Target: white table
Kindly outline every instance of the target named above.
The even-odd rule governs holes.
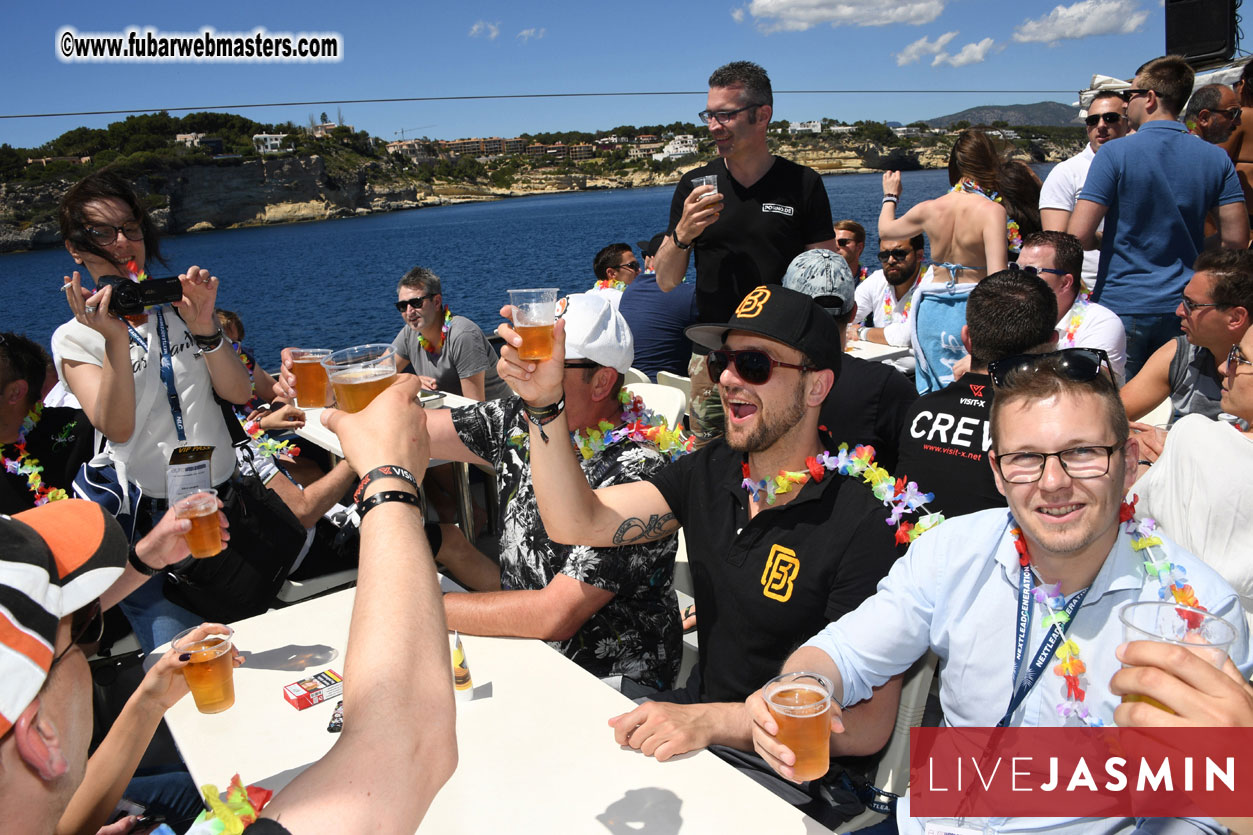
[[[909,354],[909,349],[905,347],[898,347],[862,340],[850,340],[846,346],[846,352],[860,358],[869,360],[886,361],[900,358]]]
[[[825,833],[829,831],[704,750],[662,763],[616,744],[605,720],[634,707],[628,700],[538,640],[462,637],[476,689],[475,700],[457,703],[458,769],[433,802],[421,830],[443,834],[659,832],[708,833]],[[224,788],[236,771],[247,782],[279,790],[332,747],[337,737],[326,730],[335,702],[297,711],[283,700],[282,687],[329,666],[342,673],[353,589],[235,623],[237,647],[253,657],[235,672],[236,705],[217,715],[201,715],[187,697],[166,713],[167,722],[197,785],[208,783]],[[287,669],[259,669],[257,662],[276,667],[275,660],[287,660]]]

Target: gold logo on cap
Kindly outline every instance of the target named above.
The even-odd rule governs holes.
[[[763,595],[780,602],[787,602],[792,595],[794,582],[799,572],[799,563],[795,551],[777,544],[771,547],[762,575]]]
[[[747,294],[735,311],[735,318],[747,319],[756,317],[760,314],[771,295],[769,288],[763,285],[754,289]]]

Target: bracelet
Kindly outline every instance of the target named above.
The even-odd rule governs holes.
[[[406,469],[397,465],[384,465],[371,470],[363,476],[353,495],[353,502],[359,502],[367,486],[374,480],[378,478],[398,478],[407,482],[416,490],[420,489],[418,481],[412,473]]]
[[[197,346],[205,353],[209,353],[221,346],[224,341],[224,334],[220,327],[213,334],[206,336],[192,334]]]
[[[158,570],[149,566],[138,557],[135,547],[132,544],[129,548],[127,558],[129,564],[139,572],[146,576],[153,576]]]
[[[883,204],[890,203],[897,204],[899,197],[898,195],[884,195],[882,202]]]
[[[219,339],[216,345],[210,348],[201,348],[201,354],[210,354],[220,350],[225,343],[225,339]]]
[[[1144,466],[1152,466],[1152,462],[1146,459],[1140,459],[1137,463]]]
[[[681,250],[686,250],[691,249],[692,243],[684,244],[678,239],[677,229],[670,234],[675,245]]]
[[[547,444],[548,438],[542,427],[554,420],[565,410],[564,393],[557,402],[543,407],[533,407],[523,402],[524,409],[529,421],[539,429],[541,439]]]
[[[864,325],[859,327],[857,333],[857,337],[859,341],[865,341],[868,328]]]
[[[421,508],[421,502],[416,494],[403,491],[382,491],[357,504],[358,517],[363,520],[366,514],[375,507],[381,504],[389,502],[403,502]]]

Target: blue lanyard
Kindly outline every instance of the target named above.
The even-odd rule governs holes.
[[[1073,623],[1074,615],[1089,590],[1085,588],[1076,594],[1063,610],[1069,618],[1058,630],[1056,626],[1050,629],[1043,643],[1027,668],[1022,681],[1013,694],[1006,712],[996,727],[1007,727],[1012,715],[1019,707],[1034,686],[1061,639]],[[1031,616],[1032,581],[1030,567],[1021,566],[1013,682],[1017,681],[1025,652]]]
[[[158,307],[155,311],[161,352],[160,361],[160,376],[166,388],[167,396],[179,441],[186,441],[182,411],[175,385],[170,346],[167,327],[162,310]],[[141,336],[131,323],[127,322],[131,342],[147,351],[148,347]]]

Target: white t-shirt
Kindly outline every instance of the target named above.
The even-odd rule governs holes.
[[[1103,349],[1108,355],[1119,385],[1125,383],[1126,337],[1124,325],[1117,315],[1100,304],[1077,300],[1059,322],[1056,329],[1058,336],[1057,348],[1081,347]],[[1067,334],[1075,317],[1079,319],[1073,339],[1068,338]]]
[[[898,300],[882,269],[873,272],[856,287],[854,300],[857,306],[857,320],[870,327],[883,328],[886,344],[897,347],[910,347],[910,330],[909,315],[912,305],[914,287],[902,299]],[[915,364],[914,358],[912,354],[895,360],[884,361],[905,373],[913,372]],[[918,284],[930,282],[932,276],[932,268],[928,266],[919,279]]]
[[[1056,165],[1050,172],[1042,185],[1039,204],[1040,209],[1058,209],[1073,212],[1079,195],[1086,179],[1088,171],[1095,154],[1089,142],[1080,153]],[[1094,285],[1099,264],[1100,252],[1099,248],[1094,250],[1085,250],[1082,277],[1091,289]],[[1098,227],[1098,233],[1103,227],[1103,221]]]
[[[166,497],[166,469],[173,449],[186,445],[214,446],[210,467],[212,483],[219,484],[229,478],[235,469],[235,457],[221,408],[214,398],[207,364],[182,320],[171,306],[162,306],[167,326],[175,382],[183,415],[186,442],[179,441],[164,383],[160,377],[161,348],[155,313],[151,312],[146,323],[135,328],[148,345],[147,351],[131,342],[129,346],[135,384],[136,419],[134,433],[126,443],[108,445],[109,456],[128,480],[139,485],[147,496]],[[106,348],[103,335],[72,319],[58,328],[52,338],[54,359],[64,378],[63,363],[67,360],[101,366]]]
[[[1229,424],[1198,415],[1186,415],[1171,428],[1161,457],[1131,489],[1130,494],[1140,496],[1135,510],[1138,518],[1152,517],[1167,535],[1207,563],[1236,589],[1251,627],[1253,627],[1253,540],[1248,533],[1253,516],[1253,490],[1249,490],[1253,464],[1253,441]]]

